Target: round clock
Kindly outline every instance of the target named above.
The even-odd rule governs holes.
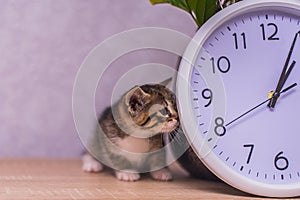
[[[179,108],[183,130],[194,151],[202,162],[216,175],[227,183],[243,191],[257,195],[273,197],[291,197],[300,195],[300,128],[299,124],[300,100],[300,0],[245,0],[226,8],[215,15],[200,28],[187,48],[180,65],[177,83],[177,93]]]

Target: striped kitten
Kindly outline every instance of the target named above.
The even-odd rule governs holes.
[[[141,178],[138,172],[143,172],[150,171],[151,176],[156,180],[168,181],[172,179],[172,175],[165,166],[166,166],[165,154],[163,140],[163,134],[171,132],[178,127],[179,123],[176,107],[175,96],[166,86],[171,80],[170,79],[160,84],[148,84],[134,87],[129,91],[114,105],[105,110],[99,120],[99,122],[104,134],[95,134],[93,142],[88,149],[99,149],[91,152],[97,152],[96,158],[100,154],[101,161],[115,169],[115,175],[119,180],[128,181],[135,181]],[[96,172],[103,170],[103,166],[89,154],[83,156],[83,171]]]

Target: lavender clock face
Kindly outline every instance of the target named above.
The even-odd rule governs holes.
[[[300,17],[278,9],[267,9],[248,13],[238,16],[223,24],[212,33],[202,46],[211,57],[207,58],[211,64],[205,67],[210,68],[212,74],[221,74],[226,96],[226,116],[212,118],[211,113],[215,92],[207,86],[200,75],[201,70],[198,65],[204,58],[199,55],[193,68],[190,83],[193,96],[192,100],[194,107],[194,116],[197,120],[199,131],[208,142],[213,144],[212,152],[230,168],[243,176],[255,181],[268,184],[277,184],[281,185],[299,183],[300,179],[300,80]],[[210,125],[213,124],[215,137],[205,137]],[[202,114],[200,118],[199,108]]]

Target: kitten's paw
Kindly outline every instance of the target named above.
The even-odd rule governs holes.
[[[134,171],[130,172],[126,171],[127,172],[123,171],[115,171],[115,172],[117,179],[121,180],[122,181],[127,181],[131,182],[136,181],[140,179],[140,174]]]
[[[100,163],[96,161],[92,161],[88,163],[84,163],[82,167],[83,171],[88,172],[99,172],[103,170],[103,165]]]
[[[168,169],[164,168],[159,170],[151,172],[150,173],[153,179],[160,181],[171,181],[173,178],[171,173]]]
[[[91,156],[87,154],[85,156],[84,154],[82,161],[83,159],[83,165],[82,167],[83,171],[88,172],[99,172],[103,170],[103,165],[96,160]]]

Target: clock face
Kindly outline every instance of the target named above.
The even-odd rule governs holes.
[[[219,24],[203,41],[202,49],[208,56],[203,56],[203,52],[198,54],[189,75],[191,102],[194,118],[197,124],[198,133],[202,139],[210,148],[215,157],[233,172],[252,181],[270,185],[294,185],[300,183],[300,126],[299,122],[300,104],[300,16],[288,10],[273,6],[266,9],[256,9],[245,12]],[[209,86],[203,76],[203,69],[212,76],[221,76],[226,98],[225,105],[227,112],[223,115],[213,115],[212,110],[217,101],[217,91]],[[222,176],[222,169],[216,169],[212,166],[208,166],[218,175]],[[196,141],[193,146],[196,151],[200,148]],[[205,161],[205,156],[201,156]]]

